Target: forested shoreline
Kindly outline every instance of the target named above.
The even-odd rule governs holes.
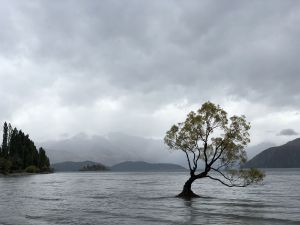
[[[33,141],[30,139],[28,134],[26,134],[21,130],[12,127],[10,123],[5,122],[3,126],[3,135],[2,144],[0,148],[0,173],[6,174],[20,172],[36,173],[43,172],[51,172],[50,163],[49,159],[46,154],[45,150],[42,148],[37,149]]]

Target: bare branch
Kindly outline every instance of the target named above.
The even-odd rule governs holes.
[[[218,160],[221,156],[223,152],[226,148],[226,146],[222,148],[221,149],[221,150],[217,157],[213,160],[211,161],[209,165],[210,165],[210,166]]]
[[[195,162],[196,156],[194,151],[192,151],[193,155],[193,161],[194,165],[193,170],[195,170],[196,166],[196,160]]]
[[[197,147],[198,153],[198,155],[196,159],[195,170],[197,169],[198,163],[199,157],[200,159],[201,152],[200,148]],[[198,147],[198,144],[197,145]]]
[[[219,173],[219,174],[223,176],[226,180],[230,181],[232,180],[225,175],[225,174],[220,171],[216,169],[211,167],[212,170]]]
[[[210,163],[209,162],[210,167],[215,161],[214,161],[219,148],[221,147],[224,141],[224,138],[218,146],[216,146],[214,154]]]
[[[231,162],[227,162],[225,163],[220,165],[217,169],[218,170],[219,170],[223,167],[227,167],[230,163]]]
[[[207,146],[207,139],[204,145],[204,149],[203,152],[204,150],[205,164],[206,169],[208,165],[207,152],[206,154]]]
[[[208,177],[213,180],[218,181],[224,185],[228,187],[246,187],[246,185],[242,185],[232,184],[228,184],[223,181],[220,179],[212,177],[209,175],[205,176]]]
[[[181,151],[185,152],[187,158],[190,171],[191,173],[192,171],[192,170],[189,157],[187,152],[183,150]]]

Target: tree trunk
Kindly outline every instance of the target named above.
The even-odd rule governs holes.
[[[195,176],[191,176],[186,182],[183,187],[183,189],[181,193],[176,196],[177,197],[185,198],[189,199],[191,198],[200,197],[194,193],[191,188],[192,184],[197,178]]]

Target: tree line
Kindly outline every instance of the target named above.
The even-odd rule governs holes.
[[[0,172],[5,174],[13,172],[49,172],[50,170],[50,163],[49,159],[46,154],[45,150],[42,148],[37,149],[33,141],[29,137],[29,135],[16,128],[13,128],[10,123],[4,122],[3,129],[3,137],[2,144],[0,148]]]

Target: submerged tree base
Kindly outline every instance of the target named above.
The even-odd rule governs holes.
[[[181,193],[176,196],[176,197],[181,198],[188,199],[195,198],[199,198],[200,196],[196,194],[191,190],[183,190]]]

